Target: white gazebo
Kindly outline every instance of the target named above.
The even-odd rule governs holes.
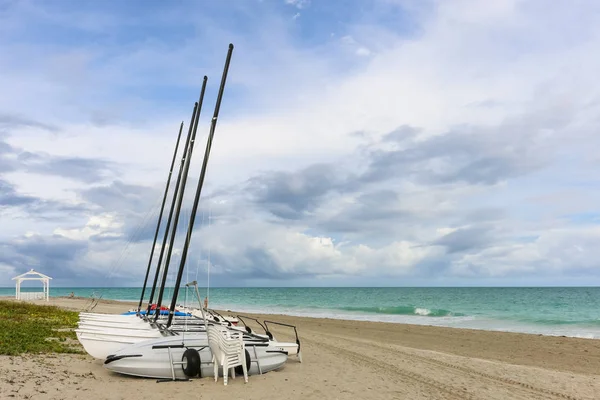
[[[12,280],[16,280],[16,300],[49,300],[49,282],[52,278],[48,276],[31,269],[31,270],[21,275],[12,278]],[[43,286],[43,292],[21,292],[21,283],[28,280],[37,280],[42,282]]]

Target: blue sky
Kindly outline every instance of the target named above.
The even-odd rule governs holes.
[[[187,124],[205,74],[209,79],[172,264],[177,266],[228,43],[235,46],[186,272],[204,276],[210,252],[212,284],[223,286],[456,285],[599,285],[599,183],[600,61],[600,7],[592,2],[557,2],[505,0],[493,2],[380,0],[366,1],[229,1],[216,2],[102,1],[0,1],[0,286],[11,285],[10,278],[33,267],[53,277],[55,286],[136,286],[142,283],[179,122]]]

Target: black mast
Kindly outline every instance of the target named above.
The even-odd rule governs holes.
[[[180,285],[186,260],[188,250],[191,239],[195,217],[204,180],[209,156],[211,148],[221,103],[230,62],[234,45],[229,43],[229,47],[217,99],[209,133],[203,162],[194,201],[191,213],[190,220],[181,258],[170,309],[167,324],[167,328],[171,325]]]
[[[166,202],[169,187],[171,178],[181,137],[184,122],[182,120],[180,127],[176,144],[168,176],[168,178],[164,194],[162,201],[161,208],[158,219],[158,223],[156,229],[151,250],[144,282],[138,307],[137,311],[137,315],[139,315],[144,296],[147,283],[151,266],[153,256],[160,227],[165,204]]]
[[[187,178],[197,130],[199,117],[202,106],[206,84],[208,78],[205,75],[198,105],[198,111],[191,122],[192,132],[189,148],[189,154],[184,167],[182,180],[183,182],[177,202],[175,213],[175,218],[172,231],[173,230],[167,252],[167,255],[163,272],[161,287],[158,297],[154,321],[155,319],[155,322],[160,314],[160,309],[162,302],[167,276],[175,238],[177,229],[178,222],[185,190],[185,185]]]
[[[160,273],[160,267],[162,263],[165,247],[168,236],[176,200],[178,194],[185,162],[188,154],[188,148],[192,132],[195,116],[198,110],[198,104],[196,101],[192,114],[187,136],[186,143],[183,153],[180,167],[176,183],[166,228],[164,234],[163,241],[152,288],[147,308],[147,316],[149,315],[157,284]],[[203,84],[202,93],[204,92],[205,84]]]

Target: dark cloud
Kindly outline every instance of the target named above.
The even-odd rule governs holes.
[[[0,180],[0,207],[10,207],[21,206],[31,204],[36,202],[39,200],[34,197],[23,195],[18,193],[13,185],[1,179]]]
[[[530,134],[524,128],[508,135],[504,132],[464,128],[464,130],[451,132],[420,141],[411,140],[402,135],[388,136],[388,141],[397,141],[403,148],[392,150],[375,150],[371,152],[368,170],[361,179],[366,182],[378,182],[396,178],[408,179],[414,182],[427,185],[466,183],[472,185],[492,185],[504,180],[521,176],[532,172],[542,167],[546,161],[541,154],[535,151],[535,146]],[[524,135],[518,138],[519,133]]]
[[[25,271],[32,268],[39,270],[55,279],[70,278],[76,271],[76,260],[87,251],[88,247],[87,241],[78,241],[65,238],[61,236],[54,235],[52,236],[42,236],[22,237],[18,239],[2,243],[0,243],[0,263],[12,266],[19,271]]]
[[[22,167],[28,172],[33,172],[41,174],[60,176],[80,181],[86,183],[93,183],[101,180],[109,173],[115,171],[116,167],[113,163],[98,159],[93,159],[74,157],[62,157],[52,156],[45,154],[36,154],[26,153],[24,156],[20,154],[19,158],[22,162]]]
[[[19,193],[13,185],[1,179],[0,180],[0,209],[17,208],[27,214],[31,215],[40,220],[64,220],[67,216],[72,217],[76,215],[81,215],[89,212],[89,208],[85,205],[79,204],[75,205],[64,203],[58,201],[44,200],[37,197]]]
[[[435,245],[444,246],[448,253],[457,253],[483,249],[494,243],[495,238],[492,231],[493,227],[489,225],[482,225],[466,228],[461,228],[443,236],[433,243]]]
[[[211,254],[211,270],[215,276],[215,279],[211,275],[211,280],[215,285],[218,281],[230,283],[242,280],[253,279],[261,279],[282,281],[285,280],[293,281],[296,277],[309,278],[316,275],[308,272],[301,266],[296,266],[300,272],[290,272],[282,270],[281,266],[265,248],[258,246],[250,246],[245,248],[242,253],[235,256],[230,256],[223,253],[215,252]]]
[[[507,214],[506,210],[501,208],[495,207],[474,207],[464,211],[460,216],[456,216],[455,220],[457,225],[467,225],[475,223],[484,223],[488,224],[490,223],[499,221],[506,218]]]
[[[335,233],[370,235],[374,233],[378,235],[382,235],[388,234],[395,230],[397,224],[405,224],[413,219],[410,211],[403,209],[400,203],[399,195],[396,191],[389,189],[384,190],[377,190],[365,193],[356,197],[355,201],[351,204],[341,207],[339,212],[332,216],[316,222],[318,226],[328,232]]]
[[[128,242],[140,242],[153,239],[159,215],[162,196],[158,189],[140,185],[127,184],[117,180],[107,185],[96,186],[79,192],[83,200],[100,208],[105,212],[117,213],[124,225],[120,230]],[[171,192],[168,196],[164,211],[161,231],[164,231],[169,210],[171,198]],[[108,236],[91,236],[90,241],[119,241],[124,239]],[[158,240],[163,240],[161,233]]]
[[[398,143],[407,140],[414,139],[418,134],[421,130],[411,126],[404,125],[390,132],[382,137],[382,142],[394,142]]]
[[[0,174],[6,172],[14,171],[17,167],[17,163],[15,161],[14,157],[11,157],[15,151],[15,149],[7,143],[1,139],[1,134],[0,137]]]
[[[20,127],[32,127],[39,128],[50,131],[55,132],[59,130],[57,127],[51,124],[47,124],[33,119],[12,114],[9,114],[0,112],[0,131],[6,131]]]
[[[330,164],[315,164],[296,172],[269,172],[250,179],[247,188],[254,202],[269,210],[272,214],[285,219],[299,219],[318,205],[320,200],[330,191],[338,189],[345,183],[338,175],[334,166]]]
[[[128,184],[118,181],[113,181],[112,183],[80,191],[81,197],[86,201],[99,207],[106,212],[115,212],[119,214],[121,220],[124,224],[121,231],[128,242],[136,242],[152,241],[156,232],[162,199],[164,194],[164,188],[159,188]],[[183,201],[177,226],[176,243],[182,242],[185,238],[190,220],[193,201],[193,194],[188,187],[186,192],[188,192]],[[214,206],[209,209],[206,204],[200,203],[195,216],[194,230],[202,229],[207,222],[209,211],[212,219],[218,219],[225,211],[218,207]],[[173,198],[174,183],[171,181],[162,217],[157,243],[162,244],[164,233],[168,220]],[[122,240],[120,238],[108,237],[93,237],[89,240],[100,241]],[[174,209],[169,230],[171,232],[174,225],[176,210]]]
[[[7,143],[3,141],[0,141],[0,155],[3,154],[12,153],[14,150],[12,146],[11,146]]]
[[[409,126],[402,126],[383,136],[380,141],[358,149],[355,158],[366,158],[366,169],[360,174],[354,175],[343,172],[334,164],[315,164],[295,172],[268,172],[250,179],[246,189],[254,203],[278,218],[289,220],[298,220],[308,217],[334,192],[359,195],[359,202],[346,212],[348,219],[343,222],[349,225],[341,230],[359,230],[361,223],[358,219],[371,220],[365,216],[365,211],[375,219],[384,219],[386,211],[394,218],[397,210],[382,210],[381,202],[385,203],[388,199],[379,197],[377,185],[393,182],[408,182],[413,185],[436,187],[455,187],[474,185],[494,185],[500,182],[535,172],[548,164],[548,148],[540,149],[537,133],[540,129],[563,126],[566,119],[531,116],[507,122],[495,128],[483,128],[464,126],[444,134],[420,139],[421,129]],[[374,195],[369,198],[369,191]]]
[[[73,179],[86,183],[91,183],[101,180],[107,173],[116,172],[117,166],[110,162],[101,159],[54,156],[43,152],[33,153],[16,148],[8,144],[2,137],[7,136],[13,130],[20,127],[34,127],[53,132],[60,131],[54,125],[43,123],[30,118],[4,113],[0,113],[0,173],[11,171],[22,171],[48,175],[55,175]]]
[[[467,107],[480,108],[489,108],[498,107],[502,105],[503,103],[497,100],[491,99],[487,99],[480,101],[474,102],[467,104]]]
[[[141,280],[138,276],[142,268],[137,265],[131,265],[131,254],[127,254],[124,243],[112,243],[102,244],[97,242],[85,240],[74,240],[58,235],[36,235],[32,236],[24,236],[0,243],[0,263],[8,265],[14,268],[16,273],[22,273],[33,268],[53,278],[50,286],[88,286],[101,287],[141,285]],[[99,251],[106,254],[112,252],[125,254],[117,261],[126,272],[125,276],[113,276],[109,273],[113,265],[102,265],[103,260],[93,257],[94,252]]]
[[[0,173],[12,171],[22,171],[48,175],[54,175],[72,179],[86,183],[93,183],[101,180],[108,174],[116,173],[118,169],[117,165],[111,162],[99,159],[75,157],[71,157],[53,156],[43,152],[35,153],[20,150],[8,144],[8,143],[0,139]]]
[[[132,211],[138,213],[148,209],[151,205],[155,203],[160,196],[164,193],[155,188],[139,185],[127,184],[119,180],[115,180],[109,184],[96,186],[91,188],[80,191],[81,197],[86,201],[99,206],[107,211]],[[169,194],[168,201],[171,199],[172,194]],[[175,185],[171,184],[171,188]]]

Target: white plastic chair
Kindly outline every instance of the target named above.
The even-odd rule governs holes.
[[[242,336],[242,332],[233,332],[221,326],[207,325],[207,332],[208,340],[212,355],[212,361],[214,365],[214,371],[215,383],[218,379],[219,367],[223,368],[224,385],[227,385],[229,372],[231,369],[231,377],[235,379],[235,367],[241,364],[243,371],[245,383],[248,383],[248,373],[246,365],[245,348]]]

